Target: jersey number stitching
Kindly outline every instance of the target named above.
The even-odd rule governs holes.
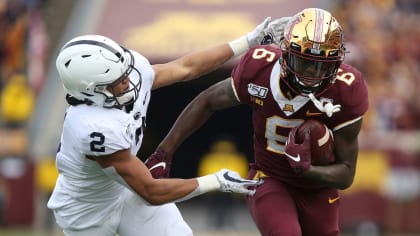
[[[252,58],[259,60],[259,59],[263,59],[265,58],[267,62],[271,62],[273,61],[275,57],[275,53],[264,48],[259,48],[255,49],[252,55]]]
[[[103,145],[105,141],[105,137],[102,133],[96,132],[92,132],[90,135],[90,136],[93,140],[90,143],[90,147],[91,151],[96,152],[105,152],[105,146]]]
[[[337,73],[336,79],[341,81],[345,83],[349,86],[351,86],[351,85],[355,79],[356,78],[354,74],[350,72],[343,73],[342,69],[339,69]]]
[[[301,119],[285,119],[278,116],[273,116],[266,119],[265,139],[266,138],[267,139],[267,143],[266,150],[279,154],[283,154],[285,150],[285,143],[287,140],[288,136],[284,136],[277,133],[276,131],[279,129],[290,129],[294,127],[299,125],[305,121]]]

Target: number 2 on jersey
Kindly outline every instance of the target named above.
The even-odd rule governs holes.
[[[105,152],[105,146],[103,145],[105,141],[105,137],[102,133],[96,132],[92,132],[90,135],[90,136],[93,140],[90,143],[90,147],[91,151],[96,152]]]

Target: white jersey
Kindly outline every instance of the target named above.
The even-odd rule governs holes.
[[[54,210],[57,222],[62,228],[82,229],[102,224],[111,213],[122,207],[121,197],[126,190],[124,186],[109,178],[98,163],[85,157],[88,156],[100,156],[114,153],[119,150],[130,149],[134,155],[139,151],[142,141],[147,109],[150,100],[151,90],[154,79],[154,72],[148,60],[132,50],[135,60],[134,67],[141,72],[141,79],[134,69],[129,76],[131,80],[142,80],[139,96],[133,105],[133,109],[127,112],[116,108],[106,108],[84,104],[68,107],[64,121],[60,146],[56,158],[56,165],[60,174],[53,193],[47,204],[48,208]]]

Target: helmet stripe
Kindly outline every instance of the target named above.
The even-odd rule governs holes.
[[[323,17],[323,12],[319,9],[315,9],[315,20],[314,39],[314,45],[316,49],[320,49],[320,43],[317,42],[322,42],[322,36],[324,23],[323,25],[324,18]]]
[[[120,61],[122,57],[122,54],[112,47],[102,42],[91,40],[79,40],[66,44],[61,50],[61,51],[72,46],[79,45],[83,44],[94,45],[104,48],[108,50],[117,56]]]

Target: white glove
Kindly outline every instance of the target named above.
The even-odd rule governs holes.
[[[278,45],[280,45],[282,39],[284,35],[284,32],[286,24],[288,23],[291,18],[292,17],[283,17],[274,20],[269,23],[267,27],[264,28],[264,36],[261,42],[259,43],[264,44],[268,44],[272,43]]]
[[[232,192],[250,195],[250,196],[254,195],[256,190],[251,190],[246,187],[257,186],[263,183],[263,179],[257,180],[249,180],[241,178],[239,174],[236,172],[232,171],[228,169],[223,169],[215,173],[215,174],[220,184],[220,188],[219,186],[220,191],[225,192]]]
[[[260,45],[263,40],[265,35],[266,35],[267,28],[269,24],[271,21],[271,17],[267,17],[264,21],[257,26],[254,30],[248,33],[247,34],[246,36],[249,48],[259,45]]]
[[[252,47],[257,46],[255,45],[260,45],[264,38],[264,32],[265,30],[268,26],[271,20],[271,17],[267,17],[264,21],[257,26],[254,30],[248,33],[247,34],[229,42],[229,46],[230,46],[233,52],[235,57],[240,55],[247,51]]]

